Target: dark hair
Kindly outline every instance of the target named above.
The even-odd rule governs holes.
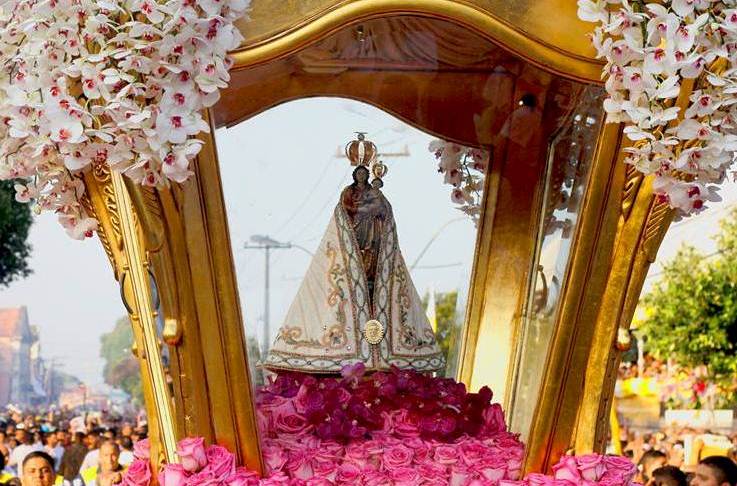
[[[367,174],[367,180],[370,173],[370,172],[368,168],[362,165],[360,165],[354,169],[352,173],[353,183],[355,184],[357,183],[357,179],[356,175],[359,170],[365,170]]]
[[[120,444],[122,448],[128,450],[132,450],[133,448],[133,442],[131,438],[126,436],[125,436],[120,439]]]
[[[644,452],[639,462],[640,471],[645,482],[649,481],[650,478],[646,470],[654,461],[662,458],[667,459],[666,454],[661,451],[655,449],[651,449]]]
[[[656,486],[687,486],[687,478],[685,473],[675,466],[667,465],[654,470],[652,474]]]
[[[701,465],[705,465],[715,470],[717,477],[718,484],[727,483],[731,486],[737,486],[737,465],[729,458],[722,456],[710,456],[703,459],[698,463]]]
[[[46,461],[53,473],[54,471],[54,461],[52,457],[48,453],[41,451],[33,451],[26,455],[22,462],[21,470],[22,471],[28,461],[35,458],[40,458]]]
[[[120,453],[120,448],[119,444],[113,439],[107,438],[100,443],[99,448],[101,449],[103,446],[108,445],[112,445],[117,452]]]

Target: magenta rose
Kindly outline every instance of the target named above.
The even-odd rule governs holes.
[[[228,486],[259,486],[259,475],[255,472],[242,467],[238,467],[235,473],[224,483]]]
[[[576,457],[576,462],[581,475],[583,478],[589,481],[598,481],[606,470],[606,466],[601,455],[595,454],[588,454]]]
[[[187,438],[180,441],[177,445],[177,453],[184,468],[189,472],[194,472],[198,471],[207,465],[207,458],[204,443],[204,439],[200,437],[201,438]]]
[[[151,479],[151,469],[147,460],[139,459],[135,459],[126,472],[123,479],[123,486],[149,486]]]
[[[404,441],[405,445],[413,450],[414,454],[414,461],[419,462],[423,461],[429,457],[430,449],[428,442],[419,438],[411,438]]]
[[[445,481],[445,484],[447,484],[449,475],[446,466],[433,462],[430,460],[426,460],[417,464],[417,468],[422,478],[426,480],[429,479],[439,479]]]
[[[158,475],[159,486],[182,486],[185,484],[187,476],[187,472],[181,464],[168,464],[162,468]]]
[[[382,464],[385,470],[391,471],[397,468],[410,466],[412,462],[414,453],[413,450],[403,445],[395,445],[387,448],[382,457]]]
[[[435,449],[433,457],[439,464],[450,465],[455,464],[458,460],[459,452],[458,454],[457,446],[453,445],[438,445]]]
[[[416,468],[409,466],[399,467],[390,471],[389,476],[392,480],[392,484],[396,486],[415,486],[419,484],[421,479]]]
[[[478,441],[473,440],[469,440],[460,444],[459,449],[461,459],[466,465],[470,466],[480,461],[491,454],[491,448]]]
[[[133,452],[135,459],[150,460],[150,442],[148,438],[138,441],[134,445]]]
[[[478,464],[474,465],[474,469],[479,472],[482,477],[489,481],[496,482],[502,479],[511,479],[507,474],[509,465],[507,461],[501,457],[492,455],[493,456],[488,456],[481,459]]]
[[[526,476],[527,483],[531,486],[555,486],[558,482],[552,477],[537,473],[532,473]],[[561,481],[563,483],[567,485],[570,484],[578,484],[577,481],[572,483]]]
[[[636,470],[636,466],[629,460],[623,457],[614,455],[608,455],[603,457],[603,461],[608,471],[609,470],[617,470],[622,472],[626,474],[635,474]]]
[[[361,469],[355,465],[349,463],[345,463],[338,467],[335,479],[337,484],[348,484],[352,485],[360,482],[359,479],[361,476]]]
[[[262,451],[264,461],[269,474],[282,470],[286,463],[288,458],[287,452],[277,445],[265,445]]]
[[[581,477],[576,459],[574,456],[563,456],[557,464],[552,467],[555,479],[570,481],[576,483],[580,481]]]
[[[366,486],[386,486],[392,484],[391,479],[384,473],[377,471],[364,471],[363,476],[363,484]]]
[[[354,465],[360,468],[365,467],[369,459],[369,453],[363,443],[350,443],[345,448],[345,463]]]
[[[466,485],[468,481],[472,478],[473,474],[469,469],[464,466],[459,464],[451,467],[449,482],[449,486],[462,486]]]

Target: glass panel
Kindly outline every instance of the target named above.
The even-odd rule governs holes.
[[[224,192],[254,383],[260,386],[271,371],[283,369],[336,374],[343,365],[362,360],[368,368],[380,369],[395,365],[456,377],[466,328],[469,288],[487,172],[496,172],[499,185],[497,212],[523,201],[522,219],[505,222],[526,236],[524,268],[533,260],[531,227],[536,226],[548,160],[545,147],[557,135],[554,161],[565,158],[563,146],[570,143],[571,110],[585,96],[580,85],[551,76],[457,25],[432,19],[401,16],[371,20],[342,30],[288,57],[233,73],[232,85],[213,111]],[[583,187],[560,185],[575,200]],[[492,283],[518,286],[526,291],[526,281]],[[573,218],[567,211],[562,206],[551,214]],[[515,314],[519,315],[519,292],[514,298]],[[484,230],[493,233],[490,220]]]
[[[600,87],[586,87],[577,105],[568,115],[562,127],[550,144],[537,249],[530,295],[528,299],[517,368],[517,382],[510,412],[512,430],[527,436],[539,394],[542,377],[566,279],[572,243],[588,180],[593,156],[603,119],[601,102],[604,92]]]

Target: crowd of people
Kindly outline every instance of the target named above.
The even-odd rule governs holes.
[[[663,431],[639,433],[635,431],[626,431],[626,440],[622,440],[622,453],[638,465],[640,483],[647,486],[737,486],[737,434],[730,437],[723,434],[715,434],[686,427],[679,428],[671,427]]]
[[[43,416],[14,412],[0,417],[0,483],[15,486],[108,486],[121,482],[126,467],[133,462],[133,446],[136,441],[146,438],[146,424],[125,420],[120,417],[107,417],[100,415],[88,415],[66,418],[61,414],[50,414]]]

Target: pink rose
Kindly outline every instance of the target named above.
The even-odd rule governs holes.
[[[369,457],[369,453],[365,447],[364,443],[349,443],[345,448],[345,457],[344,461],[348,464],[353,464],[359,468],[363,468],[368,463]]]
[[[182,486],[186,483],[187,473],[181,464],[168,464],[162,468],[158,475],[159,486]]]
[[[556,480],[552,477],[537,473],[530,473],[526,478],[526,480],[530,486],[552,486],[556,484]],[[573,482],[573,484],[578,484],[577,482]],[[570,484],[569,482],[565,484]]]
[[[393,434],[401,438],[419,437],[420,434],[417,419],[410,415],[407,410],[401,410],[398,412],[391,413],[391,421],[393,425]]]
[[[316,477],[307,480],[305,483],[306,486],[333,486],[333,482],[330,481],[324,478]]]
[[[281,472],[277,472],[269,477],[261,480],[260,486],[288,486],[290,483],[290,479],[285,473]]]
[[[443,465],[428,460],[420,463],[417,467],[420,474],[423,479],[439,479],[443,480],[447,485],[448,479],[448,474],[447,467]]]
[[[576,462],[581,475],[583,478],[589,481],[597,481],[603,474],[606,470],[606,465],[604,464],[602,456],[597,454],[588,454],[576,457]]]
[[[259,475],[254,471],[248,470],[242,467],[240,467],[236,469],[236,472],[224,483],[228,486],[258,486],[259,482]]]
[[[289,459],[286,465],[287,470],[289,473],[290,477],[300,479],[307,480],[313,476],[313,470],[310,462],[311,462],[315,451],[309,450],[297,450],[289,452]]]
[[[472,476],[472,473],[464,466],[461,465],[451,466],[451,472],[449,480],[449,486],[462,486],[466,484]]]
[[[207,464],[207,458],[204,443],[204,439],[200,437],[201,438],[187,438],[180,441],[177,445],[177,453],[184,468],[189,472],[197,472]]]
[[[133,452],[135,458],[137,459],[150,460],[150,442],[148,438],[141,440],[137,441],[134,445]]]
[[[389,475],[395,486],[415,486],[420,484],[420,477],[418,472],[415,467],[406,466],[404,467],[399,467],[390,471]]]
[[[563,456],[557,464],[552,467],[555,479],[565,480],[577,483],[581,478],[575,457],[571,456]]]
[[[402,467],[410,466],[413,459],[413,450],[403,445],[395,445],[397,446],[392,446],[386,449],[382,457],[382,462],[384,469],[391,471],[397,468]]]
[[[262,452],[267,471],[270,474],[282,470],[286,463],[288,458],[288,454],[283,449],[277,445],[267,445],[263,447]]]
[[[329,480],[333,482],[337,473],[337,465],[334,459],[329,459],[323,458],[318,456],[313,460],[311,464],[313,472],[316,477],[321,477]]]
[[[276,416],[274,423],[274,429],[278,436],[283,436],[284,435],[296,437],[305,436],[311,432],[313,427],[307,422],[305,418],[297,414],[284,414]]]
[[[378,471],[364,471],[363,476],[363,484],[366,486],[386,486],[392,484],[391,479],[383,473]]]
[[[336,483],[341,484],[357,484],[361,475],[361,468],[349,463],[345,463],[338,467],[336,475]]]
[[[123,486],[148,486],[151,481],[151,469],[147,460],[140,459],[136,459],[128,468],[123,478]]]
[[[186,479],[185,486],[220,486],[220,482],[215,478],[212,475],[209,471],[203,470],[199,472],[191,475]]]
[[[450,465],[455,464],[458,460],[458,451],[456,446],[450,445],[438,445],[435,449],[433,457],[438,463],[446,465]]]
[[[459,449],[461,459],[466,465],[470,466],[477,463],[491,454],[491,448],[479,442],[473,440],[469,440],[460,444]]]
[[[479,460],[478,464],[468,464],[480,473],[483,478],[492,481],[498,481],[505,478],[509,479],[508,473],[509,462],[500,456],[494,455],[489,455]]]
[[[206,456],[208,464],[205,469],[209,471],[213,477],[220,481],[224,481],[234,474],[236,469],[235,462],[235,456],[222,446],[214,445],[206,448]]]
[[[427,441],[423,440],[420,438],[411,438],[404,441],[405,445],[413,450],[414,454],[414,461],[419,462],[424,461],[429,455],[430,451],[430,447]]]
[[[615,470],[621,471],[627,474],[634,474],[636,471],[636,466],[629,460],[623,457],[614,455],[608,455],[603,457],[603,461],[607,469],[610,470],[614,469]]]
[[[505,431],[506,431],[506,427],[503,410],[500,404],[494,403],[483,412],[484,425],[483,432],[485,436],[493,436]]]

